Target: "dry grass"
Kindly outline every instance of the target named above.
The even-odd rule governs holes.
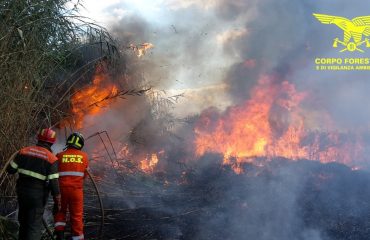
[[[120,56],[113,41],[106,30],[96,25],[90,19],[78,16],[78,9],[81,5],[79,1],[61,0],[42,0],[38,1],[10,0],[0,1],[0,113],[0,165],[2,169],[13,152],[33,141],[33,137],[39,129],[55,125],[68,115],[69,100],[74,88],[82,81],[87,79],[97,63],[103,59],[112,63]],[[0,186],[1,210],[5,211],[6,206],[4,201],[8,201],[8,197],[14,195],[14,180],[5,174],[0,177]],[[95,53],[87,58],[86,53],[91,53]],[[65,7],[73,2],[75,6]],[[0,238],[3,231],[0,225]]]
[[[65,110],[74,86],[92,71],[95,65],[101,60],[118,56],[113,41],[105,30],[92,23],[88,19],[78,16],[77,8],[79,3],[73,9],[66,9],[65,4],[71,1],[63,0],[53,0],[51,1],[37,1],[33,3],[29,1],[1,1],[0,6],[0,86],[0,133],[1,137],[0,144],[0,158],[3,162],[13,152],[21,146],[29,144],[30,138],[38,129],[54,125],[67,114]],[[95,57],[84,61],[86,51],[96,51]]]

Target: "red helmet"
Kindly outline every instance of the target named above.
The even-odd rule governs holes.
[[[52,144],[55,143],[56,139],[56,132],[49,128],[46,128],[41,130],[37,137],[38,141],[40,141],[47,142]]]

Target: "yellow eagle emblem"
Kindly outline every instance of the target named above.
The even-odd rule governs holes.
[[[366,43],[366,48],[370,48],[370,43],[367,37],[363,41],[363,36],[370,36],[370,16],[364,16],[353,18],[352,20],[342,17],[322,14],[318,14],[314,13],[313,16],[315,16],[321,23],[326,24],[334,24],[344,31],[344,36],[342,41],[337,38],[334,39],[333,45],[334,49],[338,47],[338,43],[346,47],[339,52],[349,51],[351,52],[355,51],[364,52],[363,50],[358,47]]]

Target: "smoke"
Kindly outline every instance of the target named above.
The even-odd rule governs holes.
[[[117,182],[122,181],[119,197],[105,199],[109,207],[125,206],[137,212],[131,213],[139,220],[144,215],[149,223],[143,226],[160,232],[157,239],[289,239],[312,240],[346,239],[337,237],[331,231],[341,231],[329,224],[338,224],[336,211],[320,214],[318,209],[345,197],[339,184],[320,191],[316,191],[317,165],[310,165],[303,162],[273,166],[274,162],[261,171],[252,168],[246,170],[246,174],[237,175],[233,170],[222,165],[222,157],[214,154],[207,154],[197,159],[193,156],[194,122],[199,121],[198,115],[210,113],[212,121],[228,113],[231,107],[240,106],[251,97],[250,92],[260,79],[266,76],[273,76],[272,86],[287,81],[294,84],[299,92],[308,92],[309,97],[303,101],[302,106],[314,129],[324,128],[321,120],[328,114],[340,131],[367,126],[370,112],[367,106],[368,73],[318,72],[314,70],[314,58],[319,57],[351,56],[346,53],[341,55],[331,47],[333,36],[340,36],[341,32],[331,26],[323,26],[312,17],[313,12],[352,17],[365,13],[356,13],[345,0],[324,2],[275,0],[209,0],[199,1],[169,0],[146,10],[129,11],[129,1],[123,1],[107,8],[105,12],[119,15],[107,27],[118,41],[126,63],[124,87],[136,87],[151,86],[156,92],[163,92],[162,99],[182,93],[186,96],[175,100],[176,104],[168,106],[166,116],[149,97],[136,97],[114,102],[102,115],[85,118],[87,135],[106,129],[115,143],[127,142],[135,146],[133,153],[154,152],[164,149],[166,164],[160,163],[159,168],[167,173],[157,173],[158,182],[145,178],[121,179],[115,172],[107,175]],[[289,115],[274,104],[269,121],[277,126],[274,133],[279,136],[286,130],[286,126],[275,121]],[[146,42],[153,43],[155,47],[147,51],[145,57],[139,58],[129,49],[130,44],[139,45]],[[174,135],[163,134],[162,129],[171,124],[168,119],[175,122],[171,129]],[[140,228],[140,222],[126,222],[128,230]],[[146,199],[133,197],[131,192],[146,192]],[[361,214],[346,214],[345,219],[363,219]],[[346,209],[355,208],[359,194],[353,196],[354,201]],[[322,227],[314,221],[318,219],[326,219]],[[104,186],[104,191],[117,191],[111,186]],[[317,192],[322,199],[316,204],[314,196]],[[363,6],[363,2],[355,1],[351,5]],[[162,216],[170,216],[170,220],[162,222]],[[170,185],[183,180],[188,184]],[[308,195],[313,198],[308,201],[304,198]],[[94,148],[98,143],[89,142]],[[338,177],[345,173],[338,171]],[[352,178],[346,184],[353,184]]]
[[[198,234],[194,239],[258,239],[262,240],[273,239],[306,239],[314,230],[306,227],[302,219],[297,211],[299,206],[298,197],[304,188],[306,179],[297,171],[290,166],[282,167],[277,166],[273,174],[262,172],[260,176],[252,177],[247,174],[238,176],[234,176],[216,168],[210,164],[199,175],[203,176],[195,186],[202,186],[206,183],[207,187],[211,189],[210,196],[206,198],[211,201],[210,204],[205,206],[211,216],[204,215],[198,223],[200,227]],[[223,234],[225,236],[217,236],[215,232]],[[253,171],[252,169],[248,169],[250,175]],[[211,163],[215,159],[209,159]],[[316,230],[316,235],[319,235]]]
[[[342,35],[342,31],[334,26],[321,25],[311,13],[323,13],[344,16],[350,18],[367,13],[362,10],[363,3],[357,0],[354,4],[359,13],[352,8],[342,8],[337,6],[348,6],[347,2],[343,0],[336,4],[312,2],[307,0],[291,2],[286,0],[280,1],[265,0],[261,1],[252,0],[248,1],[239,0],[229,1],[218,0],[206,1],[191,1],[170,0],[161,2],[155,1],[150,4],[138,5],[136,9],[130,1],[121,1],[104,9],[105,14],[111,16],[108,27],[123,46],[148,42],[154,43],[155,48],[149,51],[140,61],[130,59],[128,70],[135,82],[137,73],[144,77],[147,84],[159,90],[166,90],[169,95],[185,93],[185,97],[180,100],[173,112],[182,117],[199,113],[210,106],[223,110],[230,106],[242,103],[250,97],[250,91],[262,75],[276,75],[276,81],[287,81],[295,83],[298,90],[307,92],[312,96],[301,105],[311,112],[328,112],[340,130],[353,129],[353,126],[367,126],[370,113],[365,105],[368,99],[366,92],[368,72],[317,72],[314,68],[314,58],[319,57],[347,57],[362,56],[356,54],[340,53],[331,47],[333,37]]]
[[[309,40],[309,35],[308,26],[310,23],[312,7],[301,1],[297,2],[279,1],[260,1],[245,5],[246,9],[253,7],[256,17],[246,21],[245,27],[249,33],[237,42],[236,48],[240,50],[243,61],[234,65],[230,70],[226,78],[226,82],[230,85],[230,96],[234,98],[237,102],[243,101],[247,98],[251,87],[255,85],[260,75],[267,74],[274,74],[279,76],[279,81],[288,80],[290,74],[294,71],[299,70],[306,59],[308,59],[310,54],[306,50],[306,45]],[[246,62],[252,60],[255,62],[254,67],[246,67]]]
[[[295,162],[285,159],[275,159],[262,167],[246,164],[242,166],[246,174],[237,174],[227,166],[222,165],[222,156],[215,154],[206,154],[192,165],[193,171],[187,171],[182,177],[165,184],[152,178],[144,177],[133,179],[129,176],[125,177],[123,195],[117,194],[118,180],[111,179],[112,183],[104,187],[105,194],[104,204],[108,210],[106,238],[113,238],[119,235],[132,236],[128,239],[145,239],[148,235],[157,239],[242,239],[277,240],[288,239],[311,240],[348,239],[349,235],[357,239],[365,239],[368,235],[368,210],[370,206],[366,200],[370,194],[366,187],[370,176],[366,172],[352,171],[347,167],[337,164],[322,164],[311,161],[299,161]],[[172,174],[168,173],[164,177],[169,180]],[[122,221],[125,227],[119,227]]]

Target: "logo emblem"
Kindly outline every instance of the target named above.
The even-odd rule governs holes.
[[[343,17],[321,14],[315,14],[314,12],[313,16],[315,16],[321,23],[326,24],[334,24],[344,31],[344,35],[343,40],[339,40],[339,38],[335,38],[333,44],[333,48],[337,48],[339,44],[345,47],[339,51],[342,52],[348,51],[351,52],[358,51],[363,53],[364,51],[360,47],[365,44],[366,48],[370,48],[370,42],[368,38],[363,39],[363,35],[367,37],[370,36],[370,16],[363,16],[354,18],[351,20]]]

